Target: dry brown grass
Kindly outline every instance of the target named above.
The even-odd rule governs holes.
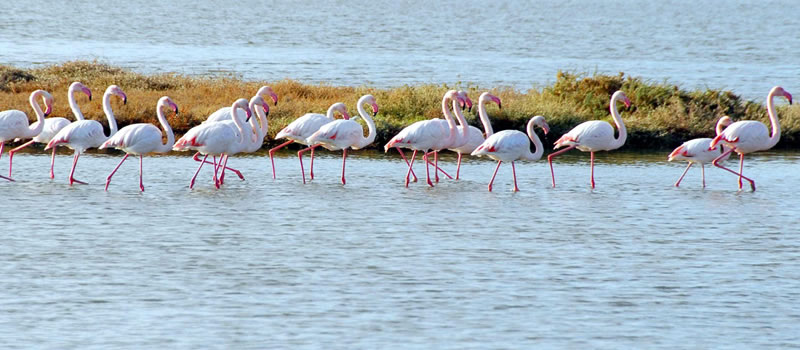
[[[290,80],[273,81],[246,81],[233,77],[192,77],[175,74],[144,75],[98,62],[74,61],[30,70],[0,65],[0,108],[30,110],[27,100],[29,93],[36,89],[44,89],[52,93],[57,101],[52,116],[71,116],[65,95],[70,82],[80,81],[92,89],[95,99],[89,103],[83,95],[76,95],[83,112],[89,118],[105,122],[100,97],[108,85],[117,84],[128,94],[128,105],[112,102],[120,126],[141,122],[157,123],[154,106],[159,97],[167,94],[179,105],[181,114],[169,120],[178,135],[203,121],[213,111],[241,97],[248,98],[262,85],[270,85],[280,97],[279,105],[270,109],[270,130],[267,145],[275,144],[272,138],[281,128],[297,117],[308,112],[323,113],[334,102],[345,102],[354,114],[356,100],[365,93],[374,93],[381,107],[377,118],[378,136],[373,147],[378,148],[403,127],[415,121],[440,116],[440,97],[453,86],[439,85],[404,86],[386,89],[305,84]],[[708,90],[686,91],[673,85],[654,83],[622,75],[591,75],[559,72],[555,84],[541,89],[532,89],[524,93],[511,88],[489,89],[502,99],[504,108],[488,107],[495,130],[512,129],[522,130],[528,119],[536,114],[545,116],[556,138],[582,121],[596,119],[609,120],[608,106],[610,95],[619,88],[625,91],[634,103],[631,109],[622,111],[629,132],[628,147],[670,148],[689,138],[712,135],[714,122],[722,115],[730,115],[734,120],[751,119],[767,121],[766,110],[762,104],[744,100],[729,91]],[[797,148],[800,144],[800,108],[783,106],[778,108],[783,128],[780,148]],[[473,86],[455,86],[468,91],[473,100],[485,89]],[[468,117],[471,124],[478,125],[474,110]]]

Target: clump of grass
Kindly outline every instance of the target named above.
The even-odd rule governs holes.
[[[371,147],[379,148],[404,127],[418,120],[441,117],[441,97],[449,88],[465,89],[474,100],[486,89],[476,86],[457,84],[453,86],[428,84],[381,89],[366,86],[356,87],[333,86],[324,84],[305,84],[292,80],[268,82],[243,80],[233,76],[196,77],[170,73],[146,75],[98,62],[73,61],[29,70],[0,65],[0,108],[29,110],[27,97],[34,89],[46,89],[57,99],[53,115],[72,117],[65,96],[70,82],[81,81],[92,89],[97,99],[90,102],[80,94],[75,95],[83,111],[88,118],[105,122],[100,98],[107,85],[118,84],[128,95],[128,104],[123,106],[118,100],[112,102],[120,126],[142,122],[156,123],[155,104],[159,97],[168,95],[179,104],[181,113],[176,117],[170,116],[170,122],[178,135],[202,122],[209,114],[241,97],[248,98],[262,85],[270,85],[280,97],[279,105],[270,109],[270,129],[265,148],[277,143],[272,139],[279,130],[294,119],[308,112],[323,113],[335,102],[346,102],[352,114],[356,113],[354,104],[361,95],[368,93],[376,95],[381,111],[375,119],[378,130],[376,141]],[[761,103],[745,100],[730,91],[716,90],[684,90],[672,84],[653,82],[623,74],[609,75],[559,72],[553,85],[524,92],[508,87],[496,87],[489,90],[503,100],[503,110],[489,105],[488,110],[495,130],[513,129],[522,130],[533,115],[546,116],[553,140],[581,122],[588,120],[610,120],[609,100],[614,91],[623,89],[634,104],[629,110],[621,109],[629,134],[627,148],[665,149],[673,147],[690,138],[713,136],[716,119],[729,114],[734,120],[753,119],[768,123],[766,109]],[[778,108],[783,131],[779,148],[797,148],[800,144],[800,109],[795,106],[782,106]],[[470,124],[479,125],[477,110],[466,115]]]

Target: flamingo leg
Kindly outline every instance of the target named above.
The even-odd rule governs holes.
[[[14,153],[33,144],[35,142],[32,140],[29,141],[16,148],[12,149],[8,152],[9,154],[9,169],[8,178],[11,178],[12,174],[13,159]]]
[[[311,157],[310,164],[310,179],[313,180],[314,178],[313,166],[314,164],[314,152],[316,148],[320,146],[320,144],[319,144],[311,147],[311,152],[310,159]]]
[[[0,156],[1,158],[4,147],[4,142],[0,142]],[[14,180],[9,177],[7,177],[0,175],[0,178],[10,181],[14,182]]]
[[[752,191],[756,190],[755,184],[753,180],[746,177],[741,174],[741,171],[743,167],[743,154],[740,154],[740,173],[725,167],[720,164],[719,163],[721,159],[735,150],[735,148],[733,148],[723,153],[712,161],[712,164],[717,167],[732,173],[736,175],[740,176],[740,178],[750,182]],[[741,182],[740,184],[740,190],[741,188]]]
[[[594,161],[595,157],[594,156],[594,152],[590,152],[590,178],[591,188],[593,189],[595,188],[594,173]]]
[[[111,180],[113,176],[124,162],[128,158],[129,154],[126,154],[118,164],[113,170],[107,177],[105,187],[105,191],[107,191]]]
[[[398,147],[395,147],[395,148],[399,153],[405,162],[409,165],[409,162],[405,156],[403,151]],[[417,176],[415,174],[413,171],[413,169],[410,169],[410,175],[414,176],[413,177],[413,182],[417,182],[418,180]]]
[[[219,182],[221,186],[222,185],[224,184],[225,172],[225,166],[222,166],[220,168]],[[224,164],[226,165],[227,163],[228,156],[226,155],[225,154]],[[223,160],[221,157],[220,162],[221,166],[222,164],[223,164]]]
[[[704,189],[706,187],[704,171],[704,165],[705,164],[701,163],[701,167],[702,185]]]
[[[417,153],[417,150],[414,150],[412,155],[411,159],[405,180],[405,187],[407,188],[409,184],[410,176],[413,172],[412,170],[414,161],[416,157]],[[416,180],[416,175],[415,178]]]
[[[204,157],[202,162],[201,162],[190,182],[190,189],[192,189],[199,173],[204,164],[208,162],[206,160],[208,156],[208,154],[207,153]]]
[[[342,174],[341,181],[344,186],[346,184],[345,175],[345,163],[347,156],[347,148],[343,149],[342,168]]]
[[[434,151],[434,156],[435,178],[435,182],[438,183],[440,179],[439,180],[438,171],[438,151]],[[426,165],[427,167],[427,164]]]
[[[74,184],[72,183],[86,184],[86,182],[80,181],[74,178],[74,173],[80,154],[80,153],[76,151],[74,157],[72,166],[68,180],[70,185],[70,186]]]
[[[693,164],[692,162],[689,162],[688,166],[687,166],[682,174],[674,185],[675,187],[679,187],[679,185],[682,180],[687,173],[690,168]]]
[[[441,172],[450,179],[452,179],[454,178],[442,169],[437,166],[436,167],[436,169],[440,172]],[[432,152],[428,152],[428,155],[433,154],[439,151],[430,151]],[[432,165],[435,165],[433,162],[429,162],[431,166]]]
[[[245,179],[240,171],[233,168],[227,167],[226,168],[226,169],[235,173],[241,180],[245,180]],[[194,160],[198,162],[202,161],[204,161],[199,158],[200,154],[200,152],[198,152],[194,154],[193,159]],[[211,164],[211,162],[207,162],[206,160],[206,164]]]
[[[272,167],[273,177],[274,180],[276,176],[276,175],[274,163],[274,153],[278,150],[294,142],[293,140],[290,140],[273,148],[268,151]]]
[[[455,179],[458,180],[459,180],[460,170],[460,168],[462,160],[462,153],[460,152],[458,152],[457,161],[457,170]]]
[[[300,162],[302,176],[303,178],[303,182],[305,185],[306,181],[304,167],[302,159],[302,154],[307,151],[311,150],[313,154],[313,147],[307,147],[305,148],[300,150],[297,154],[298,154],[298,158]]]
[[[429,169],[429,161],[427,152],[424,152],[423,155],[423,159],[425,162],[426,167],[427,183],[428,183],[430,187],[434,187],[434,185],[432,181],[431,181]]]
[[[512,171],[514,182],[514,192],[519,192],[519,189],[517,185],[517,182],[515,170],[515,165],[513,161],[511,163],[512,167]]]
[[[144,192],[143,179],[143,155],[140,155],[140,163],[139,161],[140,169],[140,189],[143,193]]]
[[[491,192],[493,187],[493,183],[495,179],[497,173],[502,162],[503,161],[498,161],[496,168],[491,179],[488,185],[488,191]]]
[[[570,145],[570,146],[562,150],[552,153],[548,156],[548,162],[550,166],[551,172],[552,182],[552,186],[555,187],[555,180],[553,168],[552,161],[553,158],[562,154],[576,147],[575,145]]]
[[[52,151],[51,159],[51,163],[50,174],[49,174],[51,179],[54,179],[54,163],[56,152],[56,148],[54,147]]]
[[[220,183],[217,175],[220,167],[225,156],[223,153],[220,157],[220,161],[221,162],[217,163],[215,155],[212,159],[214,164],[214,170],[212,178],[215,186],[218,190],[220,187]]]

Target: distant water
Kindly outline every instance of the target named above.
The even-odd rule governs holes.
[[[554,164],[559,186],[551,189],[546,161],[517,163],[520,193],[511,193],[511,167],[502,166],[491,194],[485,188],[495,163],[468,158],[460,182],[445,180],[432,190],[420,182],[403,188],[404,166],[398,156],[358,151],[348,159],[348,185],[340,186],[340,154],[319,152],[315,181],[302,185],[296,158],[286,152],[276,159],[278,180],[272,180],[266,155],[232,158],[229,165],[242,169],[246,181],[230,176],[222,190],[212,188],[210,171],[203,171],[195,191],[186,186],[197,164],[183,155],[145,158],[145,193],[139,193],[136,161],[123,165],[106,193],[102,182],[120,157],[89,153],[81,158],[76,175],[90,185],[69,187],[65,182],[70,156],[58,155],[55,181],[47,178],[48,155],[38,152],[15,156],[16,183],[0,182],[2,225],[0,251],[0,343],[4,349],[113,349],[117,348],[292,349],[763,349],[800,348],[800,245],[796,197],[798,153],[770,152],[749,156],[744,169],[757,180],[758,192],[736,192],[736,177],[717,169],[707,169],[708,189],[700,189],[699,169],[692,169],[680,188],[671,187],[685,165],[665,162],[666,154],[602,153],[597,156],[597,190],[588,187],[588,155],[577,152],[563,156]],[[443,168],[453,171],[454,159],[449,155],[442,159]]]
[[[246,0],[236,2],[203,0],[150,1],[134,0],[109,2],[89,0],[39,1],[19,0],[0,3],[0,63],[27,67],[79,59],[94,59],[144,72],[176,72],[194,75],[230,73],[249,79],[277,80],[285,78],[342,85],[369,85],[385,87],[422,83],[474,83],[483,87],[510,86],[523,90],[552,83],[558,70],[615,74],[622,71],[630,75],[677,84],[685,88],[724,88],[760,101],[773,85],[800,86],[800,37],[797,33],[800,8],[795,0],[602,1],[588,0],[556,1],[397,1],[385,0],[341,1],[268,1]]]

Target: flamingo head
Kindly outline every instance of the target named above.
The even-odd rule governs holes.
[[[531,120],[531,124],[532,122],[535,126],[539,126],[543,131],[545,135],[549,133],[550,129],[544,117],[539,115],[540,116],[534,116]]]
[[[620,91],[614,94],[618,96],[617,99],[621,101],[625,104],[626,108],[630,108],[631,104],[631,102],[630,100],[624,92]]]
[[[236,108],[240,108],[245,111],[246,115],[245,123],[246,122],[248,122],[252,115],[252,113],[248,105],[248,101],[244,98],[240,98],[235,101],[231,107],[232,116],[237,114],[234,113]]]
[[[54,101],[54,100],[51,94],[46,91],[40,89],[40,93],[46,106],[44,114],[45,117],[49,116],[52,112],[52,108]]]
[[[84,93],[88,96],[89,101],[93,100],[92,99],[92,93],[90,89],[80,82],[75,81],[71,84],[69,88],[70,94],[74,93],[75,92],[80,91]]]
[[[792,95],[781,87],[777,86],[772,89],[771,94],[773,96],[783,96],[788,100],[789,104],[792,104]]]
[[[258,91],[256,95],[264,97],[264,98],[269,97],[272,99],[274,105],[277,106],[278,102],[278,97],[276,93],[274,92],[270,86],[262,86]]]
[[[721,127],[722,128],[724,128],[732,124],[732,119],[728,116],[723,116],[718,120],[717,125]]]
[[[269,114],[269,104],[259,95],[257,95],[250,99],[249,107],[251,110],[255,110],[256,106],[261,106],[264,111],[265,115],[268,116]]]
[[[458,90],[457,93],[460,98],[459,103],[459,104],[462,109],[462,110],[466,108],[470,113],[472,108],[473,104],[471,100],[468,96],[466,92],[462,90]]]
[[[178,107],[171,98],[167,96],[164,96],[159,99],[158,105],[160,106],[164,106],[171,107],[174,111],[177,116],[178,112]]]
[[[359,101],[363,104],[368,104],[371,106],[372,110],[372,115],[373,117],[377,115],[379,108],[378,110],[378,105],[374,96],[370,94],[369,94],[362,96]]]
[[[121,88],[116,85],[111,85],[105,90],[105,95],[116,95],[123,99],[123,104],[127,104],[127,97],[126,95]]]
[[[498,108],[502,109],[502,104],[500,98],[488,92],[483,92],[479,98],[479,103],[493,102],[497,104]]]

